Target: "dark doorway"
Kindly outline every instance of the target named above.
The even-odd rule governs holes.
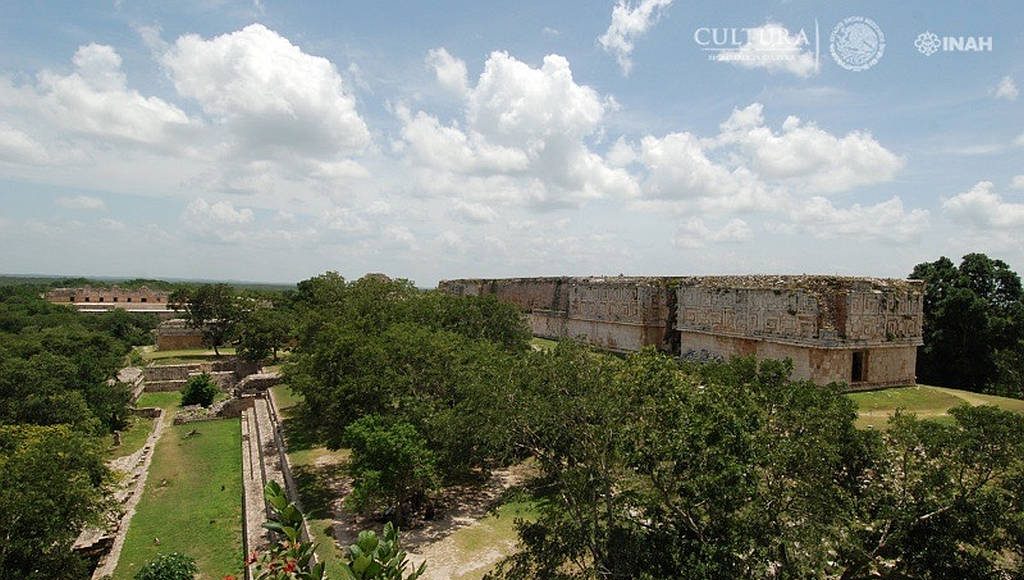
[[[866,375],[867,351],[854,351],[852,354],[851,379],[851,383],[857,383],[866,381]]]

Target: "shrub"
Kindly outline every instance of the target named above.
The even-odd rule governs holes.
[[[199,570],[193,558],[183,554],[173,552],[158,555],[155,559],[144,565],[135,576],[135,580],[193,580]]]
[[[350,468],[354,481],[354,488],[349,500],[350,507],[362,513],[383,512],[391,515],[391,519],[401,524],[406,523],[416,509],[422,506],[429,492],[438,485],[435,455],[428,449],[426,441],[411,424],[400,422],[391,423],[387,419],[377,416],[367,416],[351,424],[345,431],[346,438],[352,449],[352,459]]]
[[[303,540],[301,530],[304,516],[294,503],[289,502],[283,489],[275,481],[269,481],[264,490],[264,496],[268,504],[273,508],[268,515],[268,521],[263,527],[275,532],[273,541],[266,551],[253,553],[246,561],[246,565],[255,564],[255,576],[257,580],[328,580],[325,572],[326,564],[314,562],[315,543]],[[345,561],[341,563],[341,579],[354,580],[417,580],[425,573],[426,563],[412,569],[404,551],[400,547],[397,529],[389,522],[380,535],[372,531],[360,531],[356,542],[347,549]]]
[[[220,389],[209,374],[203,373],[188,379],[182,393],[182,405],[200,405],[204,407],[209,407]]]

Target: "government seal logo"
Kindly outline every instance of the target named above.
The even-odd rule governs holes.
[[[942,44],[940,38],[935,34],[927,30],[926,32],[919,34],[915,40],[914,44],[918,51],[927,56],[931,55],[938,51]]]
[[[853,71],[861,71],[869,69],[877,63],[884,54],[885,44],[885,37],[878,25],[873,20],[863,17],[856,16],[843,19],[833,28],[830,38],[830,52],[835,62],[845,69]]]

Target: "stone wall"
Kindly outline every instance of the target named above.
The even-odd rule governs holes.
[[[564,277],[521,278],[492,280],[461,280],[441,281],[438,288],[450,294],[470,296],[493,294],[500,300],[517,305],[527,311],[544,311],[565,312],[568,307],[568,294],[563,291],[571,279]]]
[[[253,407],[254,399],[246,396],[246,398],[233,398],[220,401],[207,408],[196,405],[185,406],[176,413],[173,420],[174,425],[208,421],[241,416],[244,411]]]
[[[237,383],[234,388],[234,395],[237,397],[266,392],[268,389],[281,383],[282,377],[280,373],[276,372],[270,372],[268,373],[259,373],[248,375]]]
[[[90,303],[95,304],[109,304],[114,303],[140,305],[138,304],[166,305],[169,298],[169,293],[161,290],[152,290],[144,286],[139,288],[123,288],[115,285],[108,288],[100,288],[88,286],[73,288],[57,288],[47,291],[44,296],[47,301],[55,303],[76,304]]]
[[[149,289],[145,287],[135,288],[123,288],[116,286],[108,288],[98,288],[86,286],[77,288],[58,288],[47,291],[43,296],[47,301],[57,304],[69,305],[84,313],[105,313],[117,308],[135,313],[146,313],[155,314],[162,319],[173,317],[176,313],[168,307],[169,292]]]
[[[444,291],[458,295],[493,294],[500,300],[517,305],[528,313],[530,326],[535,335],[547,338],[571,337],[584,339],[602,348],[617,351],[633,351],[649,345],[661,346],[666,337],[669,295],[662,279],[617,277],[561,278],[523,278],[499,280],[464,280],[444,281],[438,286]]]
[[[735,356],[755,356],[759,359],[790,359],[793,363],[793,378],[812,381],[822,385],[837,382],[846,382],[854,389],[913,384],[915,380],[916,346],[880,346],[863,349],[865,360],[865,380],[854,382],[851,374],[853,353],[859,349],[843,348],[819,348],[755,339],[683,331],[680,336],[684,355],[691,351],[702,351],[714,354],[725,359]]]
[[[792,358],[795,377],[823,384],[835,381],[853,382],[855,387],[914,383],[917,346],[922,345],[923,283],[917,281],[827,276],[767,276],[529,278],[441,281],[439,289],[458,295],[492,294],[525,310],[533,335],[548,338],[577,337],[601,348],[627,353],[650,345],[675,354],[694,352],[725,358],[736,355],[753,355],[759,358]],[[862,361],[863,374],[854,376],[854,356]]]
[[[255,363],[236,358],[227,358],[222,360],[205,362],[170,365],[156,365],[145,367],[142,372],[144,379],[144,391],[149,392],[180,391],[188,379],[192,376],[204,373],[209,374],[222,390],[229,390],[239,381],[250,375],[257,373],[260,367]]]
[[[676,290],[677,314],[675,328],[681,331],[704,332],[727,336],[752,337],[812,346],[921,345],[923,313],[923,283],[910,281],[816,276],[798,276],[778,277],[761,276],[737,277],[707,277],[682,279]]]
[[[189,327],[184,319],[171,319],[163,322],[156,328],[156,350],[175,350],[196,349],[205,347],[201,330]]]

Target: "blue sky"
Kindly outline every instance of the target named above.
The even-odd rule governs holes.
[[[429,285],[449,277],[574,274],[827,273],[904,276],[920,261],[984,250],[1024,270],[1024,55],[1024,8],[1017,3],[861,2],[857,3],[628,1],[491,4],[480,2],[122,2],[6,3],[0,14],[0,272],[295,281],[332,268],[350,277],[377,270]],[[914,43],[924,33],[991,44],[991,51],[944,50],[924,55]],[[834,44],[848,67],[855,42],[875,64],[858,72],[842,66],[829,51]]]

